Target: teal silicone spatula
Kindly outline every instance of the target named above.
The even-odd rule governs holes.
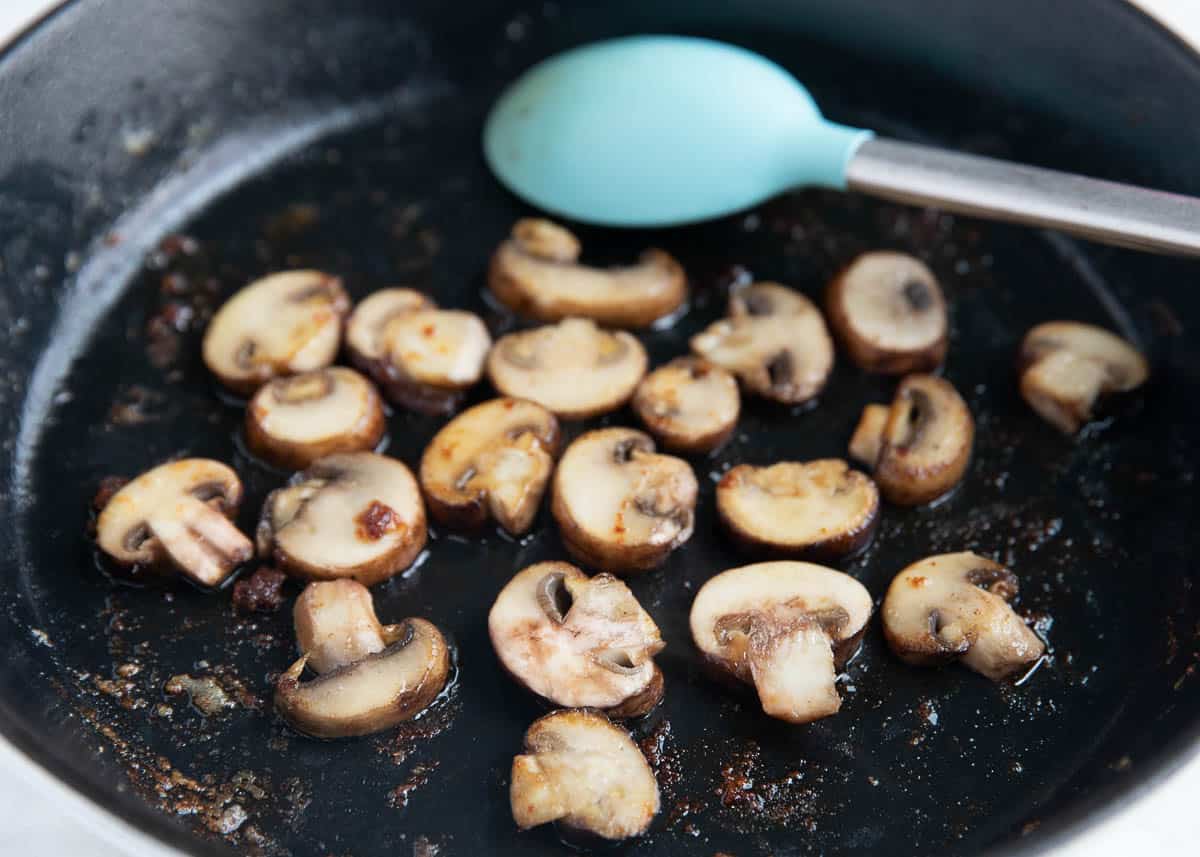
[[[949,211],[1058,229],[1098,241],[1151,250],[1200,255],[1200,200],[877,137],[872,132],[826,121],[805,87],[774,63],[739,47],[703,39],[666,36],[638,36],[597,43],[563,53],[534,66],[505,91],[485,123],[484,150],[492,170],[512,191],[542,209],[580,221],[613,226],[665,226],[701,220],[742,210],[790,188],[811,186],[857,191],[900,202],[936,206]]]

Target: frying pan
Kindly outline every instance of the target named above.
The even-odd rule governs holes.
[[[477,145],[484,111],[503,83],[540,57],[585,41],[634,32],[678,32],[723,38],[764,53],[804,79],[832,118],[944,145],[1186,193],[1200,194],[1200,64],[1179,42],[1122,3],[791,0],[516,4],[291,0],[79,0],[46,19],[0,59],[1,422],[0,550],[8,562],[0,581],[0,733],[41,767],[162,846],[200,854],[553,854],[564,848],[553,827],[517,834],[507,804],[507,769],[526,727],[544,709],[503,676],[486,639],[485,614],[500,585],[526,563],[565,556],[545,513],[530,539],[437,532],[421,567],[375,589],[380,617],[428,616],[448,632],[457,650],[456,684],[427,716],[397,733],[334,743],[295,736],[270,711],[271,680],[294,656],[289,613],[236,615],[227,593],[202,593],[177,583],[115,580],[96,559],[87,534],[90,498],[104,475],[136,473],[175,454],[207,455],[233,463],[248,486],[240,524],[251,528],[263,496],[287,477],[247,458],[237,438],[241,404],[218,393],[198,360],[198,335],[213,304],[264,271],[308,265],[341,273],[355,295],[400,282],[484,314],[496,333],[518,324],[481,299],[486,257],[524,208],[487,176]],[[879,597],[897,570],[928,553],[972,548],[1009,564],[1023,580],[1019,607],[1049,640],[1053,658],[1018,688],[993,684],[961,668],[912,670],[891,658],[874,623],[840,687],[847,702],[838,716],[800,728],[765,719],[754,702],[705,679],[685,629],[692,593],[710,575],[745,561],[714,527],[712,480],[733,463],[841,455],[861,406],[888,398],[890,384],[840,364],[818,408],[803,413],[751,404],[731,445],[693,463],[703,485],[695,537],[662,568],[631,583],[665,635],[666,703],[635,729],[661,780],[665,806],[649,837],[620,847],[620,854],[1034,853],[1073,835],[1196,752],[1200,738],[1200,604],[1194,585],[1200,386],[1195,265],[832,194],[796,193],[724,221],[656,233],[579,232],[594,262],[622,261],[652,243],[681,257],[694,284],[690,312],[673,327],[643,336],[656,362],[685,351],[687,335],[721,314],[727,288],[746,277],[783,280],[815,297],[837,267],[865,248],[894,247],[921,255],[941,278],[952,306],[953,332],[946,374],[969,401],[979,426],[977,455],[963,489],[936,508],[887,509],[873,548],[843,566]],[[1065,439],[1027,410],[1014,389],[1013,351],[1029,325],[1060,317],[1105,324],[1136,340],[1154,358],[1154,381],[1077,439]],[[413,465],[440,421],[398,411],[390,419],[390,453]],[[167,679],[181,673],[222,688],[217,700],[166,693]]]

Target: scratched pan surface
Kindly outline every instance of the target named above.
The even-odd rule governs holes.
[[[502,675],[485,635],[485,615],[499,587],[523,565],[565,556],[545,512],[529,539],[437,532],[420,567],[374,590],[384,620],[419,614],[437,622],[456,644],[457,681],[425,718],[401,732],[329,744],[294,736],[270,710],[272,678],[294,658],[289,612],[239,617],[226,593],[205,594],[180,584],[125,585],[102,574],[85,534],[97,482],[185,453],[231,461],[248,486],[240,524],[251,528],[264,495],[286,478],[246,457],[238,442],[241,405],[219,394],[198,360],[198,334],[214,304],[264,271],[311,265],[341,274],[356,297],[391,283],[427,288],[441,304],[479,311],[498,335],[515,324],[481,299],[486,258],[523,207],[489,180],[477,151],[481,119],[498,86],[538,57],[591,38],[644,30],[706,33],[756,47],[799,73],[832,115],[907,136],[1200,193],[1200,167],[1171,153],[1197,151],[1199,130],[1174,106],[1200,101],[1200,68],[1170,37],[1117,3],[1097,3],[1088,20],[1029,1],[963,13],[959,4],[777,3],[724,4],[480,5],[469,11],[418,5],[207,2],[75,3],[0,61],[0,237],[5,491],[3,495],[0,726],[7,738],[83,793],[168,843],[196,853],[550,855],[564,847],[553,827],[517,835],[507,807],[507,770],[525,729],[544,709]],[[928,553],[972,549],[1010,564],[1023,581],[1019,608],[1049,641],[1051,658],[1019,688],[993,684],[961,668],[913,671],[890,657],[875,622],[841,683],[842,713],[800,728],[764,719],[752,698],[714,686],[700,674],[685,622],[693,593],[712,573],[747,561],[715,529],[713,482],[731,464],[842,455],[861,406],[888,398],[890,385],[840,362],[818,408],[801,412],[749,404],[734,441],[714,456],[692,460],[702,487],[695,537],[661,569],[630,584],[665,633],[666,703],[634,728],[660,776],[664,809],[647,838],[617,849],[628,854],[964,853],[1045,847],[1194,752],[1200,709],[1200,606],[1193,588],[1200,385],[1195,338],[1197,265],[1075,245],[1029,232],[831,194],[798,193],[710,225],[646,234],[582,232],[586,256],[599,263],[624,261],[651,242],[679,256],[693,277],[693,302],[680,322],[642,337],[656,362],[686,351],[687,336],[721,315],[727,288],[745,278],[778,279],[816,298],[832,272],[862,250],[886,246],[918,254],[935,269],[949,297],[954,327],[946,373],[972,405],[979,446],[964,488],[935,509],[886,509],[873,547],[843,566],[879,598],[898,569]],[[1113,326],[1138,339],[1156,360],[1154,382],[1078,439],[1065,439],[1028,412],[1014,389],[1013,350],[1030,324],[1064,316]],[[390,419],[388,452],[413,465],[441,421],[397,412]],[[221,692],[192,700],[164,689],[180,673]],[[624,410],[599,422],[633,424]]]

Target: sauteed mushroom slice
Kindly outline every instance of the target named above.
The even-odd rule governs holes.
[[[211,320],[203,338],[202,351],[204,362],[223,384],[238,393],[249,394],[271,378],[323,368],[333,362],[339,346],[343,319],[351,305],[339,278],[315,270],[297,270],[268,275],[246,286],[224,303]]]
[[[883,628],[890,647],[905,662],[916,665],[933,665],[957,659],[975,671],[997,681],[1023,671],[1043,655],[1046,646],[1009,606],[1018,593],[1018,577],[1001,565],[970,552],[931,556],[905,568],[891,583],[882,607]]]
[[[665,646],[658,628],[623,582],[607,573],[590,577],[574,566],[563,562],[542,562],[523,569],[502,589],[489,614],[488,625],[491,642],[503,666],[521,685],[557,706],[597,708],[615,717],[636,717],[645,713],[660,702],[663,688],[661,673],[652,658]]]
[[[693,352],[734,374],[749,392],[786,404],[799,404],[814,398],[822,391],[832,370],[834,357],[833,344],[821,314],[815,305],[800,293],[775,283],[763,282],[736,291],[730,298],[730,317],[713,324],[690,340]]]
[[[551,474],[560,439],[559,424],[551,412],[530,401],[499,397],[463,412],[438,432],[424,452],[420,468],[420,480],[432,518],[447,525],[468,528],[479,527],[491,517],[512,535],[525,533],[532,524]]]
[[[873,469],[874,477],[885,498],[898,505],[917,505],[930,502],[946,494],[961,481],[969,464],[974,438],[974,420],[965,402],[949,381],[933,376],[912,374],[901,381],[884,421],[881,406],[868,405],[850,443],[850,455]]]
[[[383,333],[385,356],[381,365],[381,384],[387,396],[396,403],[420,412],[432,414],[450,413],[460,403],[466,391],[481,379],[486,358],[492,343],[486,327],[478,316],[461,310],[419,309],[393,316],[385,325]]]
[[[1027,333],[1022,343],[1019,360],[1021,374],[1020,389],[1023,397],[1038,414],[1065,433],[1073,434],[1091,419],[1095,401],[1103,395],[1130,391],[1142,385],[1149,376],[1149,366],[1145,358],[1127,341],[1101,328],[1077,322],[1059,321],[1039,324]]]
[[[579,264],[580,243],[568,230],[548,220],[527,218],[516,223],[509,238],[502,242],[492,257],[488,278],[490,288],[498,299],[516,312],[544,321],[558,321],[568,317],[585,317],[613,327],[643,327],[676,311],[687,297],[686,277],[680,264],[667,253],[656,249],[646,250],[635,265],[620,268],[600,269]]]
[[[253,557],[253,545],[230,520],[235,516],[242,497],[242,486],[236,473],[224,464],[206,459],[184,459],[157,466],[124,485],[107,501],[97,520],[97,543],[104,553],[122,566],[170,567],[199,584],[208,587],[220,586],[237,567]]]
[[[307,665],[320,675],[359,661],[382,650],[408,633],[404,625],[381,625],[376,615],[371,594],[365,586],[351,579],[310,582],[296,601],[293,613],[294,625],[299,651],[308,657]]]
[[[448,647],[438,628],[424,619],[408,618],[386,635],[396,638],[387,647],[306,681],[300,681],[310,655],[303,655],[279,679],[276,685],[275,706],[280,715],[297,731],[319,738],[332,738],[365,735],[381,731],[413,718],[429,706],[445,686],[450,666]]]
[[[319,460],[267,498],[257,531],[259,553],[293,576],[310,579],[352,578],[367,586],[383,580],[410,566],[425,545],[427,534],[425,510],[417,484],[406,465],[394,459],[368,452],[335,454]]]
[[[794,723],[805,723],[834,714],[842,704],[835,685],[838,668],[857,650],[862,632],[873,608],[870,594],[858,581],[846,574],[810,563],[779,561],[734,568],[712,578],[698,591],[689,617],[693,639],[706,660],[718,670],[755,687],[766,715]]]
[[[638,340],[626,332],[602,330],[588,319],[570,318],[557,324],[509,334],[499,340],[489,356],[487,366],[489,378],[498,391],[505,395],[534,401],[565,419],[583,419],[615,410],[629,399],[646,370],[648,356]]]
[[[723,523],[736,540],[744,547],[774,555],[830,560],[859,551],[869,544],[878,521],[879,495],[874,482],[839,459],[821,459],[808,462],[781,462],[764,468],[743,464],[729,470],[718,484],[716,492],[717,509]]]
[[[347,320],[346,331],[346,347],[352,362],[364,372],[378,381],[385,378],[383,362],[388,354],[384,333],[389,322],[398,316],[418,310],[436,309],[434,301],[422,292],[406,288],[388,288],[374,292],[357,304]]]
[[[692,536],[698,485],[690,466],[681,459],[657,453],[649,435],[629,428],[607,428],[584,433],[567,448],[555,473],[551,508],[567,550],[585,564],[616,573],[632,573],[656,567]]]
[[[736,380],[729,372],[702,359],[693,357],[680,357],[653,371],[642,380],[634,394],[632,405],[639,417],[649,430],[670,450],[691,454],[708,452],[722,445],[734,431],[740,411],[740,398]]]
[[[936,277],[920,260],[902,253],[878,251],[860,255],[831,282],[826,295],[826,306],[831,326],[855,364],[867,371],[899,375],[936,369],[944,360],[947,348],[948,322],[945,301]]]
[[[658,783],[646,759],[629,734],[595,711],[564,710],[551,713],[534,722],[525,735],[524,754],[514,757],[511,774],[510,799],[514,820],[521,830],[556,821],[569,828],[584,831],[609,840],[620,840],[644,834],[660,807]]]
[[[259,389],[250,401],[246,410],[245,425],[247,444],[256,455],[280,467],[298,470],[329,454],[373,449],[379,443],[386,427],[381,401],[373,385],[361,375],[351,369],[333,367],[273,380]]]

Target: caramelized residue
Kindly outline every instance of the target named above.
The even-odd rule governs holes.
[[[400,526],[400,520],[398,514],[389,506],[377,500],[373,500],[355,519],[357,537],[363,541],[377,541]]]

